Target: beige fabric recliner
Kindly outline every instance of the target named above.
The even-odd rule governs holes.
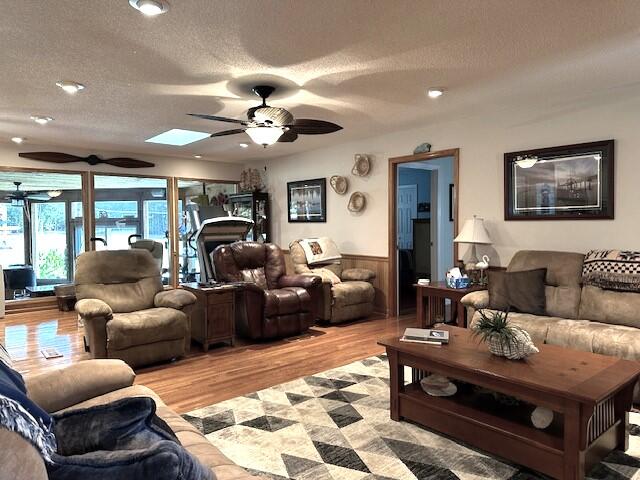
[[[291,258],[295,274],[307,274],[320,276],[322,280],[322,287],[321,304],[319,309],[319,319],[333,324],[365,317],[371,314],[374,310],[375,290],[370,282],[375,278],[375,274],[372,270],[358,268],[344,269],[341,263],[331,263],[310,267],[307,262],[307,258],[299,240],[295,240],[289,246]]]
[[[190,311],[197,298],[191,293],[183,289],[164,290],[158,265],[150,253],[141,249],[97,251],[82,253],[77,260],[75,279],[77,302],[75,308],[84,322],[85,336],[92,358],[118,358],[135,367],[183,356],[189,351],[191,339],[190,330]]]

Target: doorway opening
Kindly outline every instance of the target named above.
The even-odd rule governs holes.
[[[453,243],[457,230],[457,205],[458,149],[401,157],[391,158],[389,165],[390,224],[389,229],[389,253],[390,265],[389,306],[391,315],[409,314],[416,311],[416,293],[414,285],[418,279],[428,279],[433,282],[444,281],[447,271],[454,266],[458,247]]]

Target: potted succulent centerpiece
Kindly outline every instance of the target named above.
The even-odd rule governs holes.
[[[509,311],[492,311],[478,310],[481,317],[472,328],[472,335],[487,343],[491,353],[497,356],[503,356],[512,360],[521,359],[539,352],[538,348],[534,345],[529,334],[521,328],[515,325],[511,325],[508,320]]]

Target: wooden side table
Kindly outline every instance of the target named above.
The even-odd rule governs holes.
[[[436,323],[439,316],[444,322],[445,314],[445,299],[450,299],[452,303],[452,318],[455,318],[457,326],[464,328],[466,325],[466,309],[460,301],[465,295],[474,291],[485,290],[487,287],[477,286],[472,286],[468,288],[460,289],[456,289],[448,287],[445,282],[433,282],[429,285],[422,285],[414,284],[416,291],[417,316],[420,327],[425,328]]]
[[[181,284],[181,287],[193,293],[198,298],[192,313],[191,328],[191,338],[201,344],[204,351],[208,351],[209,345],[219,343],[229,342],[230,346],[234,344],[236,303],[237,287],[223,284],[214,286],[203,286],[196,283]]]

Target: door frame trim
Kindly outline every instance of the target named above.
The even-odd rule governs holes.
[[[433,160],[446,157],[453,157],[453,182],[455,186],[453,203],[454,221],[454,237],[458,234],[459,218],[458,201],[460,193],[459,182],[459,148],[443,150],[390,158],[388,160],[388,191],[389,196],[388,203],[389,207],[388,218],[388,252],[389,258],[388,309],[389,315],[396,316],[398,312],[398,307],[396,291],[397,287],[397,253],[396,249],[397,237],[397,169],[400,164],[421,161]],[[454,242],[453,249],[453,256],[455,262],[458,257],[458,245]]]

